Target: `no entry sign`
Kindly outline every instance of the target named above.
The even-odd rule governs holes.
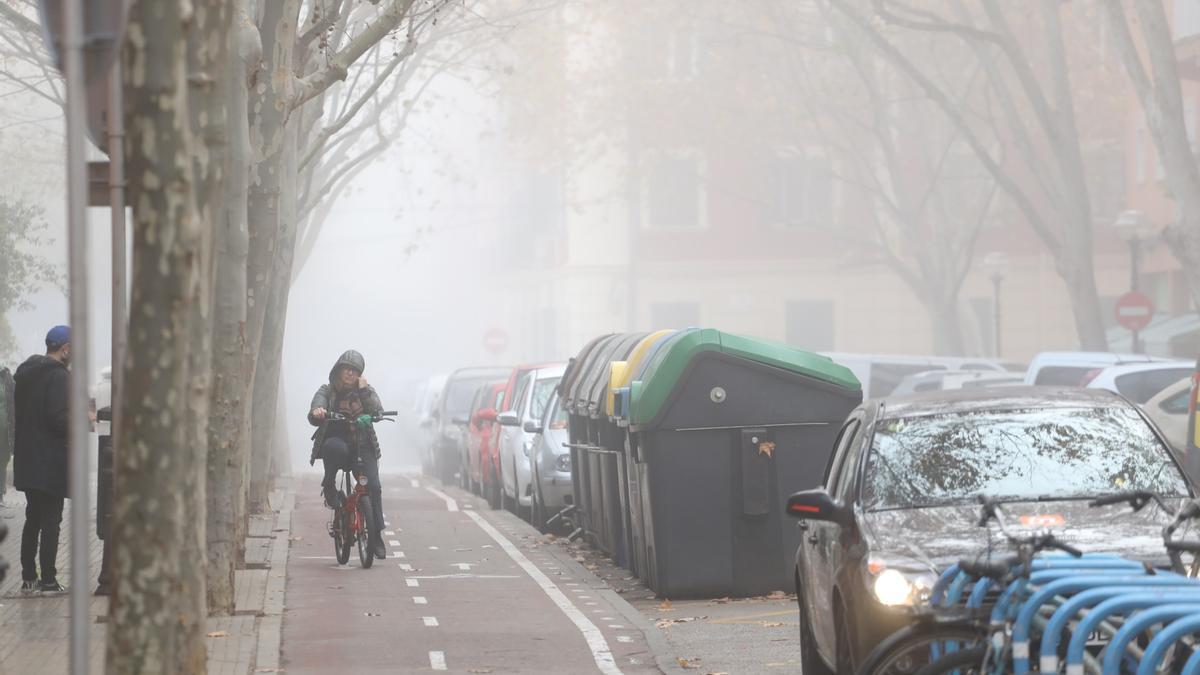
[[[502,329],[498,328],[491,328],[483,335],[483,347],[491,354],[498,355],[502,353],[507,349],[509,340],[508,334]]]
[[[1153,317],[1155,310],[1154,304],[1148,296],[1136,291],[1131,291],[1121,296],[1116,303],[1115,310],[1116,319],[1119,325],[1131,331],[1141,331],[1149,325]]]

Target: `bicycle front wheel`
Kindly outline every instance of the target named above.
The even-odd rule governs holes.
[[[374,555],[370,540],[374,530],[372,504],[369,497],[365,495],[358,498],[357,509],[362,518],[363,530],[357,533],[357,546],[360,562],[364,569],[368,569],[373,565]]]
[[[986,636],[976,627],[968,623],[947,625],[930,625],[916,624],[903,628],[881,642],[867,657],[858,670],[858,675],[912,675],[918,673],[924,674],[926,669],[950,657],[982,648],[975,665],[981,664],[986,650]],[[951,672],[939,670],[930,673]],[[978,672],[968,669],[963,672]]]

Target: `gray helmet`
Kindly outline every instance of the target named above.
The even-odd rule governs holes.
[[[355,350],[346,350],[339,358],[331,370],[329,376],[331,383],[335,378],[338,370],[343,366],[347,366],[356,370],[361,374],[365,371],[365,360],[362,354]]]

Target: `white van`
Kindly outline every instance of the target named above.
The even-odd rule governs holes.
[[[1034,357],[1026,373],[1025,384],[1032,385],[1075,386],[1086,386],[1085,379],[1096,370],[1118,365],[1159,361],[1163,359],[1138,354],[1119,354],[1107,352],[1042,352]]]
[[[823,353],[828,357],[852,371],[862,384],[864,400],[870,398],[880,398],[890,395],[907,376],[934,370],[962,370],[1004,372],[1012,370],[1014,366],[995,359],[985,358],[919,356],[839,353]]]

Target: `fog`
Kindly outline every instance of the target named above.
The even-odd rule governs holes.
[[[812,351],[979,356],[1026,362],[1041,350],[1086,348],[1192,357],[1198,328],[1184,265],[1163,236],[1181,222],[1168,191],[1171,184],[1098,3],[1072,3],[1057,29],[1041,13],[1014,13],[1006,38],[1023,53],[1018,60],[952,34],[855,24],[847,2],[608,2],[565,0],[538,5],[502,1],[479,6],[485,25],[433,48],[442,57],[471,46],[465,59],[432,61],[413,81],[431,85],[396,105],[413,106],[408,123],[335,204],[291,290],[284,348],[284,402],[291,455],[301,467],[308,456],[306,403],[342,350],[359,349],[386,407],[408,410],[421,380],[462,366],[567,360],[592,336],[607,332],[703,325],[774,340]],[[49,226],[41,252],[56,265],[65,262],[59,129],[53,105],[16,91],[0,99],[9,126],[0,131],[5,189],[42,206]],[[1131,212],[1145,225],[1137,281],[1156,306],[1154,322],[1137,346],[1115,320],[1114,301],[1131,287],[1129,249],[1114,224]],[[107,211],[92,210],[93,377],[109,360]],[[8,360],[38,351],[46,328],[66,319],[62,290],[46,286],[8,315],[18,347]],[[1195,80],[1182,84],[1184,124],[1191,134],[1197,112]],[[1039,105],[1073,103],[1073,121],[1047,121]],[[974,9],[960,19],[983,30],[990,19]],[[1056,48],[1064,55],[1061,67],[1040,57]],[[385,444],[406,446],[398,432]]]

